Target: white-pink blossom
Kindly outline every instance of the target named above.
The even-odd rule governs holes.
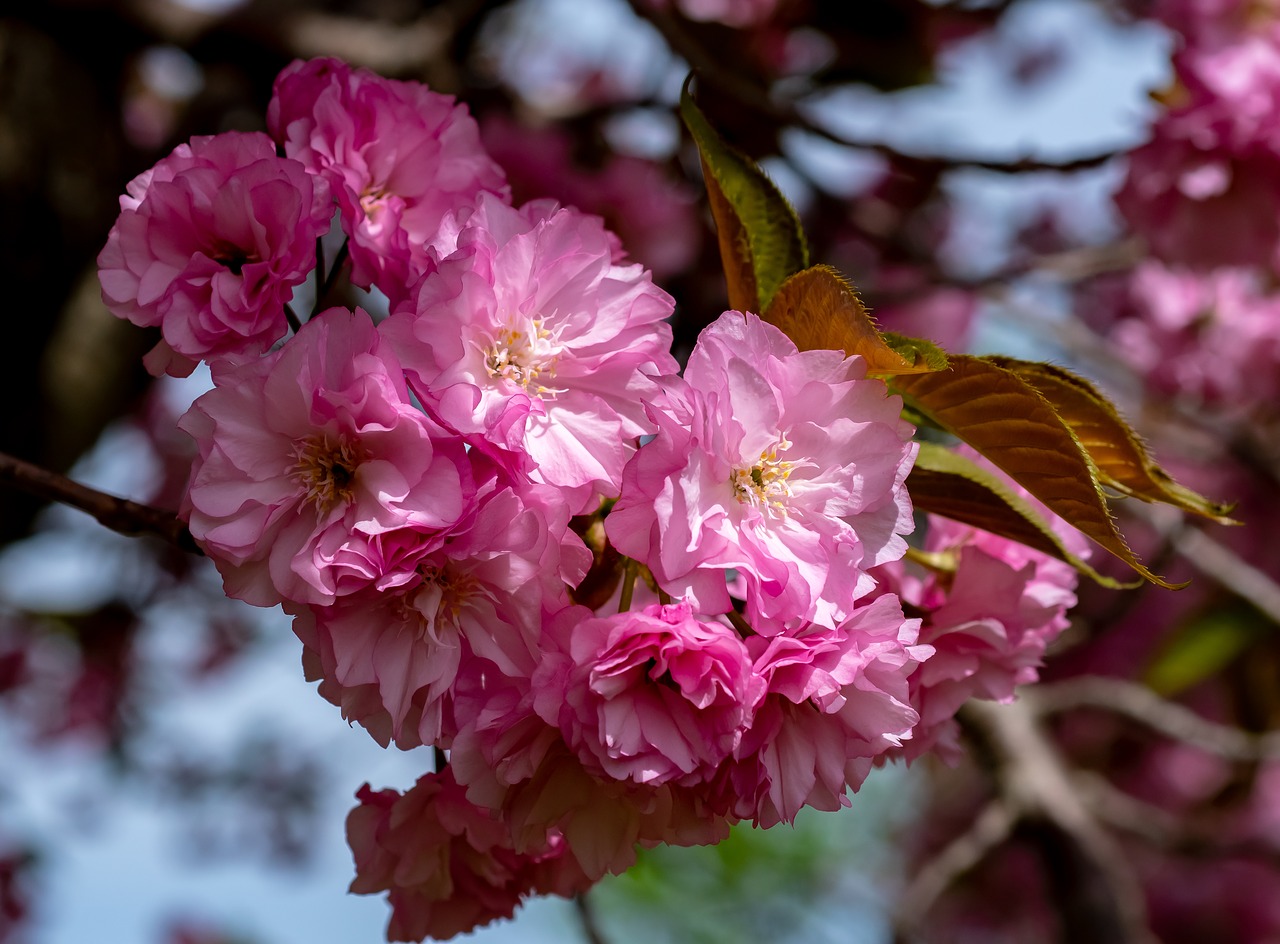
[[[120,200],[121,212],[97,261],[104,301],[114,314],[141,326],[159,326],[163,338],[145,360],[152,373],[186,376],[200,360],[238,363],[259,356],[288,331],[284,307],[315,265],[315,241],[328,228],[331,216],[329,186],[307,174],[300,162],[278,157],[273,142],[263,133],[231,133],[191,139],[131,182]]]
[[[701,334],[687,365],[683,393],[672,393],[669,410],[650,410],[660,430],[626,466],[621,497],[605,521],[610,540],[621,552],[645,563],[669,594],[688,597],[702,613],[724,613],[731,605],[725,574],[732,567],[743,580],[748,618],[757,632],[777,632],[787,622],[815,622],[833,629],[853,611],[854,602],[875,587],[866,570],[905,553],[904,535],[912,530],[911,503],[903,483],[915,457],[911,425],[900,420],[900,399],[889,395],[882,381],[866,378],[863,359],[831,351],[799,351],[781,331],[750,314],[727,312]]]

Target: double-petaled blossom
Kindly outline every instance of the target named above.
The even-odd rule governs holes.
[[[863,360],[833,351],[799,351],[782,332],[751,314],[727,312],[701,334],[685,370],[685,384],[672,390],[667,409],[650,409],[659,433],[627,464],[621,496],[605,522],[610,540],[621,552],[645,563],[668,593],[685,596],[703,613],[727,613],[731,605],[725,574],[731,567],[742,577],[747,617],[757,632],[774,633],[787,623],[815,622],[832,629],[853,612],[854,602],[875,587],[867,569],[902,556],[913,521],[904,481],[914,459],[913,428],[899,418],[900,403],[879,380],[866,379]]]
[[[600,498],[617,494],[625,461],[635,450],[634,440],[651,429],[641,401],[658,395],[657,377],[674,373],[677,365],[669,352],[671,332],[664,319],[672,313],[673,299],[654,285],[643,267],[616,263],[617,243],[598,218],[542,201],[517,210],[486,197],[457,235],[457,250],[423,278],[407,302],[397,307],[380,328],[393,342],[415,393],[433,415],[517,472],[560,488],[573,513],[589,510]]]
[[[930,749],[951,760],[959,755],[958,728],[953,715],[970,697],[1005,702],[1013,700],[1016,686],[1036,681],[1046,648],[1068,625],[1067,611],[1076,604],[1077,573],[1071,565],[1003,537],[949,520],[931,516],[924,550],[943,558],[945,570],[919,578],[908,574],[902,564],[895,562],[877,570],[877,578],[923,615],[920,642],[932,646],[935,653],[911,676],[911,702],[920,713],[920,725],[903,752],[911,759]],[[1088,558],[1090,551],[1083,535],[1054,515],[1010,480],[1007,484],[1047,520],[1065,547],[1078,558]]]
[[[215,388],[199,398],[179,423],[195,439],[199,450],[183,511],[193,535],[219,567],[228,594],[265,607],[284,601],[322,605],[371,585],[385,590],[414,580],[421,560],[440,545],[472,505],[476,488],[463,442],[434,423],[411,402],[400,368],[364,312],[332,309],[313,318],[286,346],[258,361],[214,373]]]
[[[114,314],[141,326],[160,327],[162,340],[145,359],[151,373],[186,376],[200,360],[239,363],[261,355],[288,331],[285,304],[315,266],[315,240],[330,227],[331,210],[328,184],[307,174],[301,163],[280,157],[267,135],[229,132],[218,136],[194,138],[132,181],[120,200],[121,212],[97,261],[104,301]]]
[[[353,281],[362,286],[374,285],[395,299],[432,261],[430,247],[445,216],[472,205],[482,192],[506,197],[505,175],[481,147],[478,126],[463,106],[419,83],[390,80],[330,57],[294,62],[278,75],[267,115],[269,129],[288,155],[330,184],[340,210],[342,226],[348,235]]]
[[[763,680],[753,672],[747,646],[728,625],[697,620],[685,602],[586,620],[574,626],[562,652],[548,652],[533,680],[537,705],[548,722],[559,726],[564,737],[585,765],[612,779],[656,785],[670,781],[691,785],[709,780],[739,744],[765,688]]]
[[[347,835],[357,869],[350,890],[358,894],[386,893],[392,912],[386,934],[389,941],[419,941],[426,937],[444,939],[513,914],[517,906],[532,894],[556,894],[567,897],[586,890],[591,885],[569,853],[562,837],[553,831],[544,836],[537,849],[522,853],[514,852],[507,827],[494,813],[469,802],[448,768],[439,773],[428,773],[403,795],[393,790],[374,791],[366,784],[356,793],[360,803],[347,817]]]
[[[305,608],[295,617],[294,628],[306,647],[304,662],[310,679],[320,679],[320,694],[343,708],[344,718],[362,723],[384,747],[392,739],[405,750],[423,743],[447,747],[456,729],[451,710],[453,687],[463,663],[481,660],[477,671],[499,672],[508,677],[529,678],[540,660],[539,640],[544,614],[567,606],[566,585],[580,581],[589,554],[568,526],[568,512],[549,489],[534,486],[497,488],[491,481],[487,490],[477,495],[476,505],[439,546],[416,558],[416,569],[406,584],[385,591],[373,586],[325,606]],[[386,537],[399,541],[406,535],[395,531]]]
[[[1150,141],[1130,154],[1128,175],[1116,198],[1118,208],[1161,260],[1205,269],[1225,265],[1275,265],[1280,251],[1280,27],[1273,13],[1251,3],[1177,2],[1161,3],[1157,10],[1187,37],[1174,57],[1177,86],[1166,96],[1169,106],[1154,124]]]
[[[900,602],[889,593],[858,608],[836,628],[812,625],[770,637],[752,636],[745,640],[753,658],[753,668],[767,686],[753,722],[716,785],[735,815],[766,827],[793,820],[804,806],[831,811],[849,803],[847,792],[860,786],[877,758],[909,740],[919,716],[910,703],[909,677],[931,654],[930,647],[917,644],[920,620],[904,618]]]
[[[1268,276],[1258,270],[1221,268],[1208,272],[1171,268],[1149,259],[1122,276],[1104,277],[1081,297],[1080,316],[1111,340],[1124,358],[1159,396],[1176,396],[1223,411],[1245,411],[1260,406],[1266,409],[1280,393],[1280,296],[1270,288]]]

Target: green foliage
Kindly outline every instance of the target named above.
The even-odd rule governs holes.
[[[1213,606],[1179,628],[1154,657],[1142,680],[1154,691],[1166,697],[1174,697],[1206,680],[1217,676],[1229,665],[1257,643],[1274,632],[1274,625],[1250,605],[1241,600],[1225,606]]]
[[[835,814],[805,809],[794,826],[760,830],[743,823],[733,828],[728,839],[714,846],[683,848],[664,846],[641,851],[638,863],[622,875],[607,879],[590,893],[610,939],[617,944],[670,942],[676,944],[846,944],[850,941],[880,939],[873,931],[883,919],[883,900],[889,889],[874,887],[877,877],[899,872],[893,841],[912,814],[905,800],[915,788],[914,772],[896,766],[874,771],[857,795],[854,807]],[[850,886],[868,891],[862,899]],[[858,924],[866,925],[864,935],[854,931]]]
[[[766,309],[787,277],[808,267],[808,250],[797,214],[776,186],[750,158],[728,145],[706,120],[690,94],[687,80],[679,103],[682,117],[698,145],[711,209],[717,227],[721,256],[727,278],[730,308],[758,314]]]

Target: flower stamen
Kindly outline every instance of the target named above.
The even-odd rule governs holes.
[[[354,499],[356,469],[364,457],[359,449],[343,439],[332,440],[328,434],[295,442],[293,446],[295,462],[287,473],[306,490],[304,499],[322,513],[326,513],[338,505],[348,503]]]
[[[525,330],[515,327],[508,327],[500,332],[485,350],[485,367],[491,377],[507,381],[538,397],[553,398],[566,390],[545,385],[539,378],[545,376],[548,380],[555,377],[557,363],[561,350],[556,331],[545,328],[545,318],[528,319]]]
[[[751,504],[765,512],[785,517],[787,513],[787,501],[793,494],[788,479],[799,463],[779,458],[779,453],[790,449],[792,445],[784,436],[772,446],[761,451],[759,461],[750,468],[733,468],[730,479],[738,502]]]

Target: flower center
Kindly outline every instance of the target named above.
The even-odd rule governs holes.
[[[424,564],[418,568],[423,581],[411,595],[410,605],[419,615],[422,634],[440,643],[439,632],[444,629],[458,630],[462,612],[477,593],[483,593],[480,583],[472,574],[455,571],[447,566]]]
[[[485,367],[491,377],[505,380],[536,396],[550,398],[567,391],[545,385],[555,376],[557,361],[562,349],[555,332],[544,327],[544,319],[529,319],[523,327],[509,327],[501,331],[485,350]]]
[[[289,469],[289,475],[304,488],[306,501],[314,505],[323,514],[341,503],[348,503],[353,499],[355,473],[364,456],[356,447],[340,438],[334,440],[325,434],[294,443],[295,464]]]
[[[786,501],[793,494],[788,479],[797,462],[779,459],[779,452],[789,449],[793,444],[783,437],[776,444],[762,451],[758,462],[749,468],[734,468],[730,479],[735,495],[739,502],[749,504],[763,511],[785,517],[787,513]]]
[[[244,266],[249,263],[260,261],[254,253],[229,243],[220,241],[210,248],[207,253],[209,258],[223,266],[236,275],[241,275]]]
[[[387,185],[370,183],[361,193],[359,200],[361,208],[369,222],[373,223],[378,215],[382,212],[391,193]]]

